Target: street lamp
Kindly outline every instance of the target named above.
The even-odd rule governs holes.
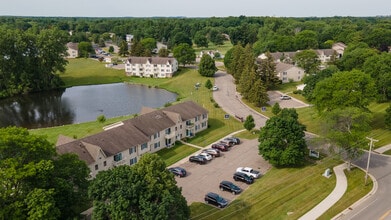
[[[372,149],[374,140],[376,143],[379,140],[375,140],[376,139],[365,137],[370,140],[370,145],[369,143],[370,147],[369,152],[367,163],[367,165],[365,179],[365,185],[367,185],[367,180],[368,176],[369,166],[371,154]]]

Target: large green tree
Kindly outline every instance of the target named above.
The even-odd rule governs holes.
[[[164,161],[157,154],[144,154],[138,163],[133,166],[121,166],[105,171],[100,172],[93,181],[89,189],[89,194],[94,203],[94,209],[93,216],[97,219],[188,219],[190,215],[190,211],[184,198],[181,193],[181,189],[176,186],[176,182],[174,177],[166,168]]]
[[[315,74],[306,75],[303,79],[303,83],[305,84],[302,94],[308,101],[312,101],[313,97],[313,91],[315,88],[316,84],[324,79],[332,76],[332,74],[339,71],[337,67],[335,66],[328,66],[326,69],[322,70]]]
[[[386,101],[390,99],[391,99],[391,54],[383,52],[382,54],[369,57],[365,62],[363,66],[363,71],[371,75],[371,77],[375,79],[376,86],[378,95],[378,101]]]
[[[261,60],[258,66],[257,72],[259,73],[260,77],[266,88],[268,90],[275,88],[279,83],[280,85],[280,81],[276,73],[276,65],[272,56],[270,52],[266,52],[266,59]]]
[[[282,109],[278,115],[272,117],[267,121],[265,126],[260,130],[259,141],[259,154],[261,154],[265,160],[269,161],[272,165],[280,167],[283,166],[295,166],[303,164],[305,160],[305,156],[308,150],[305,139],[305,126],[299,123],[298,119],[298,115],[294,109]]]
[[[78,44],[78,47],[79,57],[88,58],[91,54],[95,53],[93,48],[91,42],[87,42],[83,41]]]
[[[140,42],[143,47],[144,47],[146,51],[147,50],[150,52],[148,53],[152,53],[152,51],[156,48],[157,48],[156,40],[153,38],[142,38]]]
[[[215,64],[215,62],[208,54],[204,54],[201,59],[199,65],[199,73],[203,76],[209,77],[213,77],[216,71],[218,70]]]
[[[66,219],[76,217],[86,206],[86,195],[88,183],[87,178],[89,173],[89,169],[85,163],[81,161],[74,155],[71,156],[63,155],[57,158],[54,146],[43,137],[32,135],[25,129],[13,127],[0,129],[0,186],[0,219]]]
[[[185,66],[186,64],[190,64],[194,62],[196,58],[195,50],[188,44],[186,43],[182,43],[175,47],[174,46],[173,53],[174,57],[179,61],[177,62]]]
[[[305,50],[303,51],[297,52],[294,58],[294,60],[297,64],[299,67],[303,68],[306,74],[314,74],[317,72],[318,72],[320,65],[320,61],[315,51],[313,50]]]
[[[313,100],[315,105],[319,112],[330,111],[337,108],[350,107],[366,108],[369,104],[372,99],[373,101],[376,91],[374,80],[369,75],[358,70],[354,70],[352,71],[347,71],[334,73],[332,76],[325,79],[317,83],[312,95]]]
[[[194,42],[197,46],[198,47],[206,47],[207,49],[208,45],[208,40],[204,33],[199,31],[199,33],[198,31],[194,37]]]
[[[355,107],[348,107],[344,108],[338,108],[326,113],[322,115],[322,119],[324,124],[323,128],[324,136],[330,141],[332,145],[338,147],[340,152],[344,159],[348,161],[348,169],[350,170],[351,161],[357,158],[362,153],[361,149],[367,145],[365,138],[370,130],[370,124],[372,117],[370,113],[359,108]]]

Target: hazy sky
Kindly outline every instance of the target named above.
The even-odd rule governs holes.
[[[366,16],[391,15],[391,0],[321,0],[227,0],[223,1],[219,0],[0,0],[0,15],[33,16],[97,17],[142,17],[165,16],[208,17],[217,16],[215,17],[238,16],[242,15],[249,16],[267,16],[290,17],[305,17],[314,16],[319,17],[342,16]]]

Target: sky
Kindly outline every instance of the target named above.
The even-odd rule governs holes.
[[[9,15],[14,16],[38,16],[71,17],[174,17],[178,16],[191,17],[219,17],[238,16],[242,15],[247,16],[265,16],[288,17],[318,17],[351,16],[359,17],[368,16],[386,16],[391,15],[391,0],[284,0],[177,0],[0,0],[0,15],[3,16]]]

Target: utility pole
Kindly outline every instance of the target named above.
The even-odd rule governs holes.
[[[367,180],[368,176],[369,166],[371,154],[372,149],[373,145],[373,142],[378,142],[378,140],[372,138],[366,137],[369,141],[370,139],[370,144],[369,144],[370,146],[368,158],[366,171],[365,180],[365,185],[367,185]]]

